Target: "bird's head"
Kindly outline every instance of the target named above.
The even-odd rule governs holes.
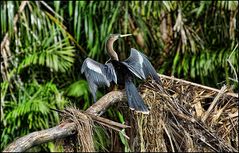
[[[123,34],[125,35],[117,34],[111,34],[108,39],[106,47],[107,47],[107,51],[109,55],[111,58],[111,59],[116,60],[118,61],[119,59],[117,53],[114,51],[113,46],[114,41],[115,41],[120,38],[123,37],[130,36],[133,34]]]
[[[108,41],[113,42],[120,38],[130,36],[133,34],[123,34],[125,35],[119,34],[111,34],[109,37]]]

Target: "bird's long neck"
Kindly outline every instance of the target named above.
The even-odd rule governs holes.
[[[115,60],[119,61],[118,55],[117,54],[115,50],[114,52],[113,45],[113,44],[115,40],[113,40],[109,39],[107,42],[107,51],[112,60]]]

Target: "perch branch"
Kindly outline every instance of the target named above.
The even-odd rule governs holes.
[[[95,103],[85,111],[88,113],[94,115],[100,115],[104,113],[109,106],[115,103],[122,101],[126,101],[126,97],[124,92],[120,91],[114,91],[110,92],[102,97],[99,101]]]
[[[162,78],[164,78],[177,81],[180,82],[182,82],[186,84],[195,86],[209,90],[214,91],[219,93],[221,91],[217,89],[211,87],[205,86],[195,83],[180,79],[176,78],[172,76],[171,77],[169,76],[164,75],[160,74],[158,75]],[[229,92],[226,92],[225,94],[230,96],[238,98],[238,94]]]
[[[32,147],[36,145],[37,145],[51,141],[57,139],[66,137],[71,135],[75,133],[76,129],[76,125],[73,123],[71,123],[64,122],[52,128],[40,131],[38,131],[31,133],[16,140],[7,146],[3,152],[23,152]],[[112,91],[104,96],[86,110],[86,113],[90,114],[91,116],[95,115],[99,115],[103,114],[106,109],[111,105],[118,102],[126,100],[125,93],[121,91]],[[103,122],[102,119],[101,122]]]
[[[34,146],[60,138],[62,138],[66,137],[75,133],[76,127],[74,123],[63,123],[59,125],[52,128],[40,131],[37,131],[29,134],[18,139],[9,145],[3,152],[24,152],[28,149]]]

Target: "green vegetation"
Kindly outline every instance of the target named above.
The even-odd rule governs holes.
[[[238,38],[238,1],[221,1],[217,2],[211,1],[192,2],[188,1],[174,2],[167,1],[145,2],[134,1],[130,2],[96,1],[92,2],[80,1],[59,1],[49,2],[31,1],[27,3],[19,1],[1,1],[1,110],[1,150],[18,137],[22,136],[34,131],[48,128],[59,124],[59,115],[48,108],[64,109],[65,105],[73,104],[82,109],[88,108],[94,101],[89,93],[87,83],[80,72],[81,64],[87,56],[102,63],[109,59],[105,49],[105,42],[110,33],[131,33],[135,36],[117,41],[116,47],[121,59],[127,58],[131,47],[140,50],[146,54],[158,72],[166,75],[170,75],[213,87],[219,88],[226,83],[234,92],[238,91]],[[102,127],[97,127],[95,138],[98,150],[107,150],[110,142],[104,140],[108,136]],[[108,117],[123,122],[124,118],[117,110],[111,109],[107,113]],[[34,150],[57,151],[52,142],[32,149]],[[128,150],[124,137],[120,136],[123,147]],[[97,96],[101,97],[105,92],[102,88]],[[18,18],[14,19],[18,11],[20,12]]]

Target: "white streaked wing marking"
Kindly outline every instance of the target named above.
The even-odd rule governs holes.
[[[139,59],[140,66],[142,67],[143,63],[143,58],[139,52],[137,52]]]
[[[88,62],[86,63],[88,68],[102,75],[104,79],[107,86],[109,87],[110,85],[110,83],[103,72],[102,71],[100,67],[97,66],[99,65],[96,65],[90,61],[86,61]],[[99,82],[99,78],[96,77],[97,81],[98,82]]]
[[[142,77],[136,73],[135,74],[135,70],[129,65],[129,67],[128,67],[131,72],[139,78],[142,79]],[[141,72],[142,72],[142,71],[141,70]]]
[[[90,62],[92,61],[86,61],[87,67],[92,70],[98,73],[103,74],[101,68],[95,65],[93,65],[95,64]]]
[[[146,77],[143,70],[143,61],[144,61],[142,56],[137,50],[138,58],[139,56],[139,61],[141,69],[140,68],[141,73],[144,75],[144,79]]]

